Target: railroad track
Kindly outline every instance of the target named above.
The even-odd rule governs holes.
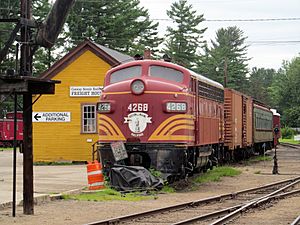
[[[280,143],[281,146],[290,147],[291,148],[300,149],[300,144],[296,144],[284,143]]]
[[[293,225],[299,225],[300,223],[300,215],[290,224]]]
[[[138,225],[147,224],[170,224],[174,225],[189,224],[201,221],[201,224],[211,224],[215,225],[219,224],[223,224],[231,220],[242,213],[250,209],[267,203],[275,199],[283,198],[292,195],[300,194],[300,177],[289,179],[258,187],[242,190],[237,192],[220,195],[194,201],[187,202],[165,207],[133,214],[113,218],[105,220],[97,221],[87,224],[90,225],[107,225],[123,223],[124,224],[140,224]],[[291,191],[289,190],[297,185],[299,188]]]

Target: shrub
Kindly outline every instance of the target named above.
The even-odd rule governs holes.
[[[296,133],[297,132],[292,129],[293,128],[287,127],[283,127],[285,128],[281,128],[281,135],[283,139],[289,139],[293,138],[293,137]]]

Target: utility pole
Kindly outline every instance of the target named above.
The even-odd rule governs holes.
[[[33,160],[32,137],[32,96],[31,92],[27,92],[23,94],[23,105],[24,141],[23,164],[23,213],[27,215],[34,215],[33,176]],[[21,48],[20,71],[20,76],[32,76],[32,56],[31,52],[32,48],[30,44],[31,38],[31,28],[25,24],[21,27]],[[32,19],[32,9],[31,11],[32,4],[31,0],[21,0],[21,19],[30,20]]]

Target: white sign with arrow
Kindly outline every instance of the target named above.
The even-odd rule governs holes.
[[[71,112],[33,112],[32,115],[32,121],[35,122],[70,122],[71,120]]]

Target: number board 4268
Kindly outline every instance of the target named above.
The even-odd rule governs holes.
[[[149,108],[148,103],[130,103],[128,107],[128,111],[131,112],[147,112]]]

